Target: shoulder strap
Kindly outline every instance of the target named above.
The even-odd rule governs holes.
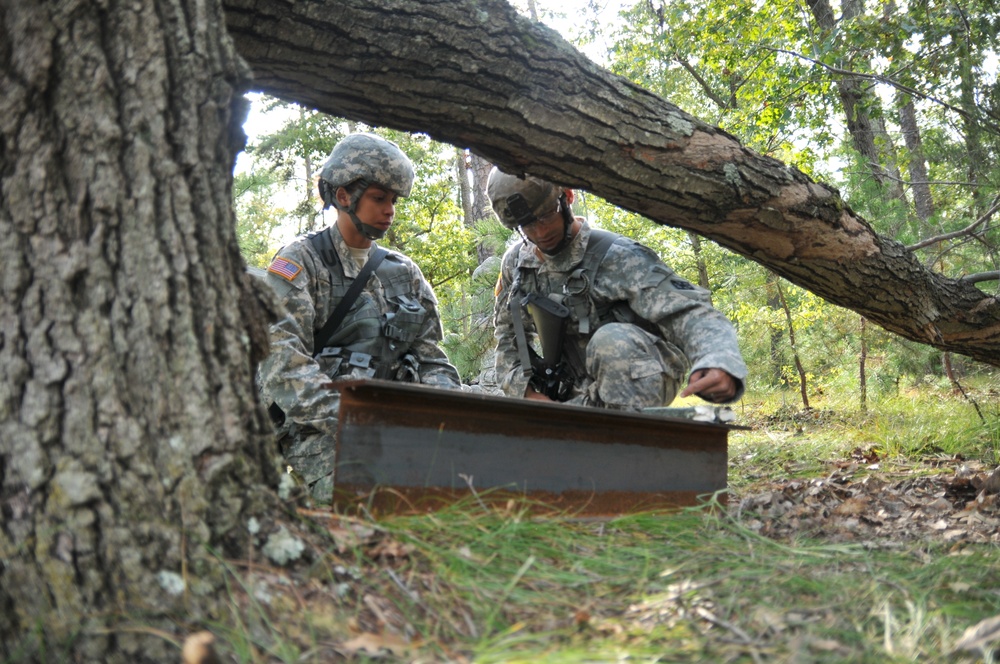
[[[322,260],[328,269],[332,269],[339,264],[339,260],[330,237],[330,229],[327,228],[322,231],[311,233],[307,237],[313,248],[320,256]]]
[[[590,334],[590,310],[593,305],[589,295],[590,285],[604,257],[616,239],[616,234],[600,229],[592,229],[584,255],[580,263],[571,273],[568,279],[567,284],[570,293],[577,297],[571,297],[569,306],[575,310],[579,333],[584,336]]]
[[[318,354],[325,346],[327,342],[338,328],[349,310],[360,294],[371,275],[389,252],[384,248],[376,247],[355,279],[322,328],[314,334],[314,354]],[[321,256],[326,263],[326,258],[321,252]],[[335,254],[332,248],[332,243],[329,248]]]
[[[592,229],[581,265],[586,272],[594,273],[597,269],[606,254],[617,237],[614,233],[601,229]]]

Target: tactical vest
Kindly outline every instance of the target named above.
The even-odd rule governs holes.
[[[359,307],[355,303],[329,339],[324,340],[316,339],[314,345],[315,356],[327,374],[333,377],[347,375],[402,380],[418,380],[416,358],[405,358],[412,343],[418,336],[428,313],[413,290],[413,283],[409,268],[391,251],[375,270],[375,275],[381,284],[390,310],[383,316],[373,302],[366,302]],[[353,280],[346,276],[329,234],[329,229],[307,235],[307,238],[329,271],[334,294],[339,299],[345,296]]]
[[[585,359],[581,354],[577,339],[588,337],[601,326],[609,322],[626,322],[638,325],[655,333],[656,327],[633,312],[627,302],[597,303],[593,298],[591,285],[601,263],[619,235],[601,229],[592,229],[582,260],[570,271],[560,302],[570,310],[570,324],[566,333],[574,341],[564,346],[565,359],[573,375],[579,379],[585,375]],[[519,266],[511,287],[510,307],[520,307],[523,294],[536,292],[548,296],[541,289],[535,269]],[[518,339],[524,338],[523,329],[514,331]],[[516,327],[522,316],[515,314],[512,318]],[[525,289],[522,285],[524,281],[531,282]],[[511,252],[516,256],[518,252]]]

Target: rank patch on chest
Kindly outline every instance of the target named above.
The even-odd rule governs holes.
[[[302,267],[296,263],[287,259],[280,257],[275,257],[268,268],[268,272],[273,273],[286,279],[291,282],[301,271]]]

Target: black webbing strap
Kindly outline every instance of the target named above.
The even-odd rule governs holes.
[[[314,334],[314,356],[319,354],[342,322],[350,308],[358,297],[372,274],[389,252],[384,248],[376,247],[357,276],[351,284],[344,296],[335,308],[330,317],[321,329]]]
[[[520,271],[518,271],[509,301],[510,311],[515,334],[515,340],[522,372],[527,377],[533,373],[529,354],[530,347],[527,341],[521,310],[520,283]],[[617,237],[614,233],[596,228],[591,230],[584,256],[573,273],[590,273],[592,278],[600,264]],[[583,365],[575,344],[567,344],[565,351],[574,374],[582,375]],[[578,311],[578,321],[589,321],[589,307],[584,311]]]
[[[529,351],[529,347],[526,336],[521,310],[522,306],[518,292],[512,292],[509,304],[518,352],[522,373],[525,376],[530,376],[533,372],[533,368],[530,361]]]

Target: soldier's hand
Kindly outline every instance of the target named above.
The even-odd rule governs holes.
[[[737,389],[737,382],[731,375],[720,369],[704,369],[693,372],[690,377],[687,387],[681,392],[680,396],[684,397],[694,394],[709,402],[720,403],[731,400],[735,396]]]
[[[529,385],[526,389],[525,392],[524,398],[532,400],[544,401],[549,402],[554,401],[544,394],[539,392]]]

